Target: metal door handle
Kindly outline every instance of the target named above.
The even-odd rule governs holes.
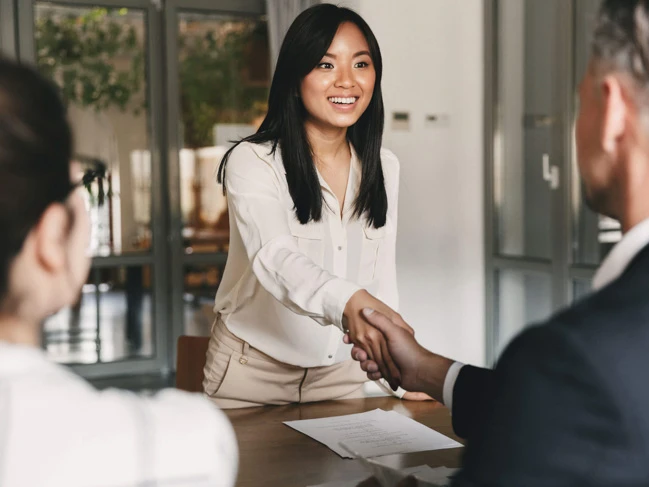
[[[550,164],[550,159],[549,154],[543,154],[542,161],[543,179],[548,182],[551,190],[555,190],[558,189],[560,180],[559,175],[559,167]]]

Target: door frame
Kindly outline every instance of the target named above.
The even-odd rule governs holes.
[[[185,11],[202,14],[215,14],[232,15],[242,17],[263,15],[266,11],[264,0],[168,0],[165,5],[165,38],[167,42],[166,52],[167,106],[168,115],[166,128],[167,134],[167,159],[169,206],[169,238],[171,258],[171,283],[170,296],[171,308],[170,312],[171,324],[168,354],[175,364],[176,341],[184,332],[184,268],[189,265],[214,265],[224,268],[228,253],[223,252],[185,253],[182,238],[183,220],[181,210],[181,190],[179,165],[181,112],[179,95],[178,28],[178,14]]]
[[[165,206],[164,183],[167,179],[164,148],[166,137],[164,129],[164,81],[161,75],[163,71],[163,53],[160,41],[163,33],[162,13],[160,4],[146,0],[65,0],[50,2],[56,5],[75,7],[85,7],[128,8],[145,12],[146,40],[146,76],[148,107],[149,149],[151,153],[151,179],[162,184],[151,184],[151,225],[153,246],[150,252],[138,252],[102,257],[92,257],[92,269],[111,268],[122,266],[148,266],[152,269],[153,277],[151,284],[152,302],[152,328],[154,339],[154,354],[150,357],[132,357],[112,362],[98,362],[90,364],[69,364],[72,370],[87,378],[94,378],[125,375],[161,373],[166,376],[172,368],[167,350],[169,322],[166,299],[169,275],[166,266],[168,255],[168,247],[166,243],[167,223],[164,210]],[[36,2],[31,0],[17,0],[18,44],[18,57],[21,62],[35,64],[34,20],[34,7]]]
[[[181,239],[182,221],[180,201],[179,157],[179,124],[180,118],[177,38],[178,12],[183,11],[241,16],[264,15],[266,10],[264,0],[166,0],[163,5],[162,0],[63,0],[50,3],[65,6],[118,8],[123,7],[141,10],[146,13],[147,38],[147,82],[150,111],[148,119],[152,168],[152,180],[160,183],[152,185],[152,216],[153,248],[150,253],[139,253],[93,258],[92,268],[102,268],[129,265],[150,265],[154,273],[152,284],[155,352],[152,358],[131,358],[115,362],[69,365],[75,372],[89,378],[162,372],[166,374],[175,369],[176,340],[184,331],[183,317],[184,267],[193,264],[225,265],[227,253],[200,253],[185,255]],[[0,0],[0,47],[27,63],[35,63],[34,20],[34,0]]]
[[[17,57],[17,44],[16,31],[17,17],[15,0],[0,0],[0,54],[8,57],[12,59]]]

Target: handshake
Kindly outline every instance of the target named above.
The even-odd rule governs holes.
[[[386,379],[393,391],[400,387],[408,391],[403,398],[417,400],[432,398],[442,402],[444,378],[453,361],[435,354],[422,347],[414,338],[414,331],[399,314],[364,290],[360,290],[353,295],[347,303],[344,313],[344,322],[346,326],[345,343],[354,345],[351,352],[352,358],[358,361],[370,380]]]

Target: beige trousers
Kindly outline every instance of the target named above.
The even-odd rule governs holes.
[[[203,386],[205,394],[222,409],[310,402],[337,399],[363,398],[363,384],[368,380],[366,375],[360,368],[359,364],[351,359],[331,366],[306,368],[286,364],[269,357],[232,334],[221,321],[215,323],[208,349]]]

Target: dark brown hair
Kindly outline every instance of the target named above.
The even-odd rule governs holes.
[[[593,35],[592,46],[592,54],[594,59],[605,64],[604,68],[608,68],[627,73],[643,88],[649,86],[649,0],[605,0],[601,5]]]
[[[42,214],[52,203],[65,201],[72,188],[70,177],[70,162],[72,150],[72,136],[65,109],[56,87],[33,69],[9,60],[0,58],[0,304],[5,300],[8,290],[8,275],[12,260],[20,251],[27,235],[40,219]]]

